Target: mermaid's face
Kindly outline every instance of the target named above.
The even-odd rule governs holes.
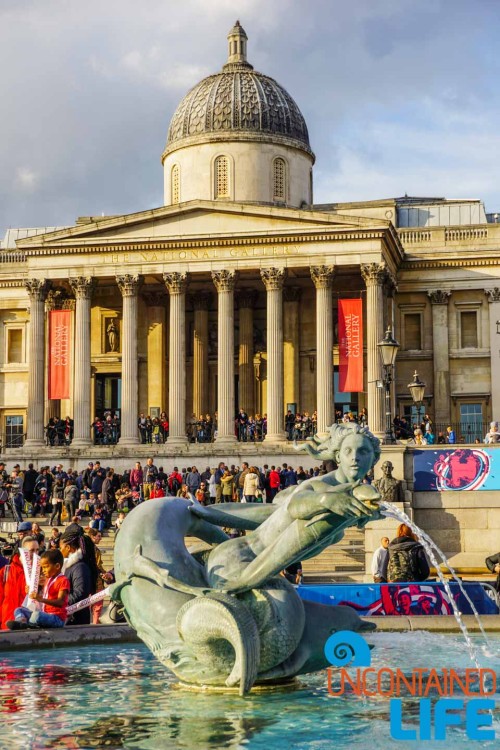
[[[364,435],[354,433],[344,439],[338,452],[338,460],[339,466],[347,481],[352,482],[363,479],[371,469],[374,462],[374,451],[371,444]]]

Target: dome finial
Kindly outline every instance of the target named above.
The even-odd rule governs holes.
[[[246,47],[248,38],[238,19],[226,38],[228,39],[228,64],[239,64],[248,65],[247,60],[247,52]]]

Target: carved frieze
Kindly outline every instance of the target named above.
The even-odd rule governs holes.
[[[167,288],[170,295],[181,294],[185,294],[188,282],[188,276],[187,272],[172,272],[163,274],[163,280]]]
[[[48,293],[51,287],[51,282],[44,279],[26,279],[24,283],[29,296],[31,301],[45,301]]]
[[[385,262],[378,263],[361,264],[360,267],[361,276],[365,282],[366,286],[375,285],[383,285],[386,279],[387,267]]]
[[[335,273],[335,266],[319,265],[321,266],[311,266],[310,269],[311,277],[316,289],[327,289],[332,287],[332,285]]]
[[[80,276],[73,278],[69,278],[69,283],[77,299],[91,299],[93,291],[95,285],[93,277],[86,277]]]
[[[195,311],[208,311],[210,308],[212,296],[209,292],[200,292],[191,296],[191,302]]]
[[[451,292],[446,290],[436,289],[438,290],[429,290],[427,294],[432,304],[438,304],[442,305],[447,304],[451,295]]]
[[[484,291],[487,296],[488,302],[492,303],[495,302],[500,302],[500,289],[499,287],[495,287],[492,289],[485,289]]]
[[[245,289],[239,289],[236,296],[237,304],[239,309],[248,308],[253,309],[256,303],[258,292],[254,289]]]
[[[238,275],[236,271],[232,270],[221,270],[219,271],[212,271],[212,279],[215,285],[218,292],[226,292],[233,291],[236,281]]]
[[[123,297],[136,296],[142,283],[142,277],[139,275],[126,274],[115,278],[120,291]]]
[[[267,291],[282,290],[286,276],[286,268],[271,267],[260,270],[261,277]]]

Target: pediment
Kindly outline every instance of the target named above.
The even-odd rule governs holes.
[[[203,201],[196,201],[179,206],[169,206],[127,215],[109,217],[19,241],[18,247],[28,252],[34,247],[87,245],[111,243],[116,240],[121,243],[154,242],[165,240],[226,237],[231,236],[262,236],[271,237],[285,232],[344,231],[388,228],[391,222],[361,217],[343,216],[339,214],[300,210],[267,206]]]

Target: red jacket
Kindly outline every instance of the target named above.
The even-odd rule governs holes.
[[[280,486],[280,477],[279,473],[275,470],[272,470],[269,475],[269,486],[273,489],[279,488]]]
[[[5,566],[0,572],[0,602],[1,606],[0,613],[1,629],[6,630],[6,621],[14,619],[14,610],[22,605],[26,595],[26,581],[19,553],[17,553],[12,559],[9,565]]]

